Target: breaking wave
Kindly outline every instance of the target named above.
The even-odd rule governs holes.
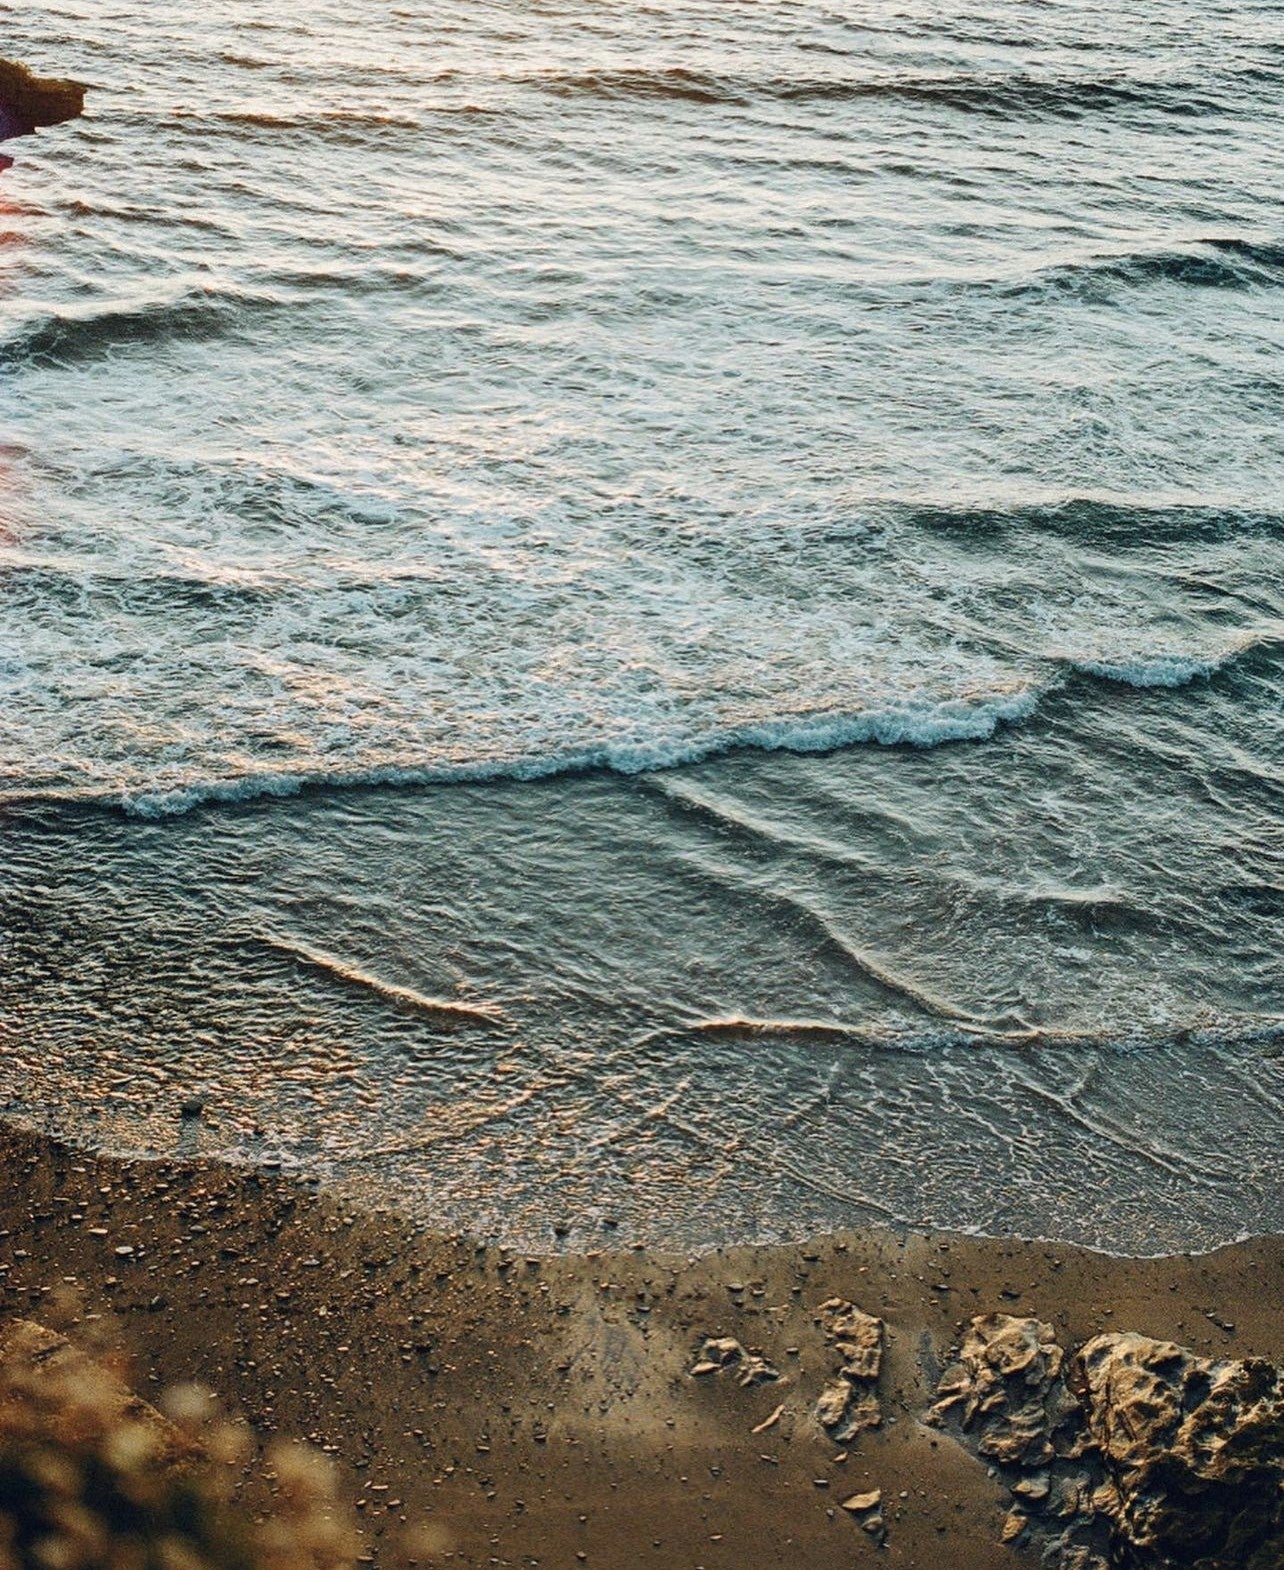
[[[1266,624],[1254,631],[1241,634],[1217,651],[1201,655],[1173,653],[1139,653],[1130,657],[1066,656],[1065,664],[1082,674],[1141,689],[1156,688],[1175,689],[1214,675],[1245,656],[1277,649],[1284,640],[1284,625]]]
[[[138,759],[121,781],[29,790],[16,783],[0,791],[0,803],[13,806],[46,799],[109,805],[137,818],[158,819],[181,815],[204,805],[289,797],[313,789],[412,787],[541,778],[600,769],[628,776],[668,770],[741,749],[818,754],[862,744],[924,748],[987,740],[1001,727],[1026,722],[1036,711],[1043,694],[1060,684],[1055,674],[1045,685],[1014,680],[1009,689],[968,700],[891,702],[876,710],[855,714],[818,714],[745,724],[701,733],[678,732],[585,745],[558,752],[479,756],[384,756],[362,763],[349,755],[313,756],[276,770],[254,769],[222,778],[196,772],[166,781],[160,768],[149,779],[136,773]],[[1063,669],[1140,689],[1174,689],[1211,676],[1246,652],[1274,644],[1272,635],[1242,638],[1217,655],[1198,657],[1164,654],[1122,659],[1063,656]]]
[[[680,766],[733,750],[824,752],[862,743],[931,747],[951,742],[984,740],[1001,725],[1027,719],[1037,707],[1038,691],[1019,686],[1010,692],[971,704],[959,701],[935,705],[892,704],[877,712],[849,716],[829,715],[753,724],[700,736],[675,736],[588,746],[563,753],[450,761],[389,759],[364,767],[346,760],[272,772],[253,772],[230,779],[193,778],[165,786],[135,782],[123,789],[117,786],[0,792],[0,802],[11,804],[42,799],[95,802],[122,808],[132,817],[159,818],[182,814],[206,803],[239,803],[265,797],[286,798],[311,788],[389,787],[478,782],[505,779],[532,780],[598,768],[630,776]]]

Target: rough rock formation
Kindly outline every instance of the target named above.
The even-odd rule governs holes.
[[[1098,1336],[1067,1361],[1048,1324],[993,1314],[973,1320],[955,1364],[943,1376],[929,1421],[951,1428],[1001,1471],[1014,1499],[1002,1535],[1012,1542],[1032,1531],[1042,1550],[1042,1563],[1058,1570],[1105,1570],[1108,1565],[1165,1570],[1279,1570],[1284,1563],[1284,1371],[1260,1360],[1215,1363],[1168,1343],[1133,1334]]]
[[[1217,1363],[1173,1345],[1130,1333],[1100,1336],[1082,1347],[1071,1363],[1069,1382],[1083,1403],[1088,1434],[1107,1476],[1098,1504],[1114,1521],[1117,1540],[1128,1545],[1138,1563],[1261,1570],[1277,1570],[1284,1562],[1284,1371],[1261,1359]]]
[[[836,1378],[824,1388],[816,1404],[816,1417],[822,1427],[837,1443],[849,1443],[863,1430],[879,1426],[882,1420],[877,1390],[882,1362],[884,1325],[882,1320],[865,1313],[846,1300],[834,1298],[821,1305],[821,1324],[828,1338],[835,1344],[840,1360]]]
[[[780,1376],[779,1371],[758,1353],[747,1350],[740,1342],[729,1337],[706,1339],[699,1350],[690,1372],[693,1377],[702,1377],[728,1370],[734,1371],[737,1383],[745,1387],[778,1380]]]
[[[78,117],[83,112],[86,89],[82,84],[66,79],[40,79],[21,64],[0,59],[0,141],[32,134],[39,128],[54,126]],[[0,168],[10,167],[12,160],[0,156]]]
[[[1063,1451],[1073,1450],[1075,1442],[1064,1437],[1068,1424],[1078,1424],[1079,1408],[1061,1378],[1065,1356],[1050,1325],[1038,1321],[997,1314],[974,1319],[962,1346],[958,1362],[947,1370],[938,1388],[939,1401],[932,1414],[939,1421],[956,1408],[961,1427],[971,1435],[979,1453],[1000,1464],[1035,1468],[1047,1466],[1058,1452],[1054,1439],[1061,1438]]]

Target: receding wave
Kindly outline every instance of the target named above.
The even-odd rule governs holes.
[[[502,1012],[492,1006],[429,997],[407,986],[389,981],[349,961],[313,948],[297,939],[257,933],[254,941],[259,945],[280,954],[295,963],[345,985],[363,990],[388,1005],[420,1015],[437,1025],[479,1024],[493,1026],[503,1020]]]
[[[761,101],[857,102],[862,100],[897,101],[979,115],[1074,117],[1136,107],[1179,115],[1210,114],[1229,108],[1229,101],[1200,83],[1138,80],[1121,74],[1101,77],[1042,76],[1031,73],[953,73],[946,75],[910,75],[873,78],[852,76],[770,77],[715,73],[674,67],[665,69],[619,68],[580,72],[550,72],[507,78],[558,97],[680,101],[706,105],[748,106]]]
[[[654,1030],[638,1040],[636,1046],[678,1038],[726,1038],[734,1040],[763,1036],[784,1037],[803,1043],[826,1045],[834,1043],[859,1045],[874,1050],[884,1047],[894,1048],[900,1043],[887,1029],[851,1024],[838,1020],[802,1018],[767,1018],[752,1016],[730,1015],[724,1017],[695,1019],[680,1025]]]
[[[140,306],[96,311],[85,315],[59,314],[44,317],[0,344],[0,369],[13,369],[32,364],[62,367],[97,360],[118,352],[176,342],[196,342],[220,339],[247,328],[257,317],[280,308],[282,302],[265,297],[231,293],[202,292]]]
[[[1044,1025],[1009,1027],[958,1021],[927,1025],[910,1021],[897,1028],[885,1021],[873,1026],[835,1018],[764,1017],[744,1015],[696,1018],[652,1031],[634,1041],[634,1048],[677,1039],[705,1038],[738,1040],[762,1037],[781,1038],[815,1046],[849,1045],[871,1053],[931,1056],[960,1049],[1005,1048],[1022,1055],[1041,1048],[1084,1047],[1106,1054],[1121,1055],[1162,1049],[1177,1041],[1193,1041],[1212,1049],[1254,1048],[1268,1058],[1284,1039],[1284,1023],[1279,1016],[1265,1013],[1226,1022],[1204,1018],[1158,1024],[1139,1023],[1126,1030],[1076,1029]]]

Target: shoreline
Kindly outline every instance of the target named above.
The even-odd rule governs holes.
[[[797,1245],[744,1245],[695,1256],[643,1248],[529,1256],[450,1235],[279,1175],[202,1160],[137,1162],[90,1155],[5,1125],[0,1150],[9,1180],[0,1210],[0,1311],[67,1333],[78,1347],[130,1358],[132,1387],[151,1400],[166,1386],[197,1381],[250,1423],[260,1450],[279,1437],[307,1440],[330,1454],[362,1535],[364,1559],[374,1564],[543,1565],[761,1570],[776,1564],[820,1570],[863,1561],[923,1567],[947,1545],[952,1570],[1015,1570],[1038,1555],[1000,1543],[1007,1502],[1002,1483],[948,1435],[921,1423],[941,1372],[970,1317],[998,1311],[1048,1320],[1067,1347],[1107,1330],[1135,1330],[1217,1358],[1284,1358],[1284,1238],[1258,1238],[1203,1254],[1130,1260],[1054,1243],[874,1229],[836,1233]],[[820,1429],[811,1411],[834,1361],[818,1309],[837,1295],[886,1321],[882,1425],[840,1447]],[[693,1378],[692,1361],[705,1337],[733,1337],[774,1364],[782,1379],[746,1389],[724,1374]],[[887,1536],[882,1548],[841,1505],[847,1497],[880,1489]]]

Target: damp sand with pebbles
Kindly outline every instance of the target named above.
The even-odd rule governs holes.
[[[1284,1241],[1253,1240],[1206,1255],[1132,1261],[1049,1244],[869,1230],[787,1247],[733,1248],[693,1257],[637,1249],[529,1257],[434,1232],[389,1212],[365,1211],[279,1176],[199,1163],[119,1163],[8,1130],[0,1138],[5,1175],[0,1310],[60,1330],[85,1349],[127,1348],[132,1384],[144,1397],[192,1379],[218,1392],[227,1410],[246,1417],[261,1448],[283,1437],[305,1439],[331,1456],[371,1563],[595,1565],[615,1570],[789,1566],[817,1570],[862,1563],[992,1570],[1036,1562],[1031,1550],[1000,1541],[1012,1502],[1006,1484],[949,1431],[923,1422],[971,1318],[996,1311],[1046,1320],[1066,1348],[1123,1328],[1180,1344],[1207,1358],[1284,1357]],[[875,1392],[879,1416],[840,1444],[818,1422],[817,1403],[847,1365],[861,1374],[860,1400]],[[726,1365],[692,1374],[708,1342],[729,1350]],[[875,1358],[870,1320],[884,1326]]]

